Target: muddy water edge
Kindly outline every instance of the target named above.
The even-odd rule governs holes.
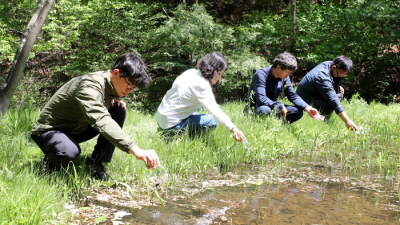
[[[116,185],[93,189],[91,195],[84,199],[82,207],[75,211],[74,223],[85,224],[95,224],[101,221],[101,224],[399,224],[400,213],[398,191],[398,184],[387,177],[383,180],[380,174],[356,177],[349,177],[341,172],[339,167],[306,163],[302,162],[280,169],[246,165],[238,166],[227,171],[214,168],[207,173],[208,177],[201,179],[193,177],[182,182],[178,181],[172,185],[165,184],[155,187],[150,184],[144,189],[139,190],[134,185],[129,188],[123,185]],[[155,192],[160,195],[160,199],[156,198]],[[101,216],[104,220],[98,220]]]

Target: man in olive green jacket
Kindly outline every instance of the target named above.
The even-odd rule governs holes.
[[[149,169],[159,166],[159,158],[154,150],[142,150],[135,143],[122,129],[126,114],[125,103],[119,100],[118,97],[124,97],[137,88],[145,88],[150,84],[151,80],[146,71],[146,66],[141,58],[131,53],[127,53],[120,56],[110,70],[97,72],[74,78],[59,89],[51,98],[41,112],[40,117],[32,130],[32,138],[46,155],[44,160],[49,169],[56,169],[62,166],[66,167],[71,162],[75,162],[81,153],[80,143],[91,139],[100,134],[91,157],[85,162],[95,170],[94,175],[97,179],[108,180],[109,176],[104,169],[103,162],[110,162],[114,152],[115,146],[143,161]]]

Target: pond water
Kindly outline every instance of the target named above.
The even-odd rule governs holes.
[[[218,223],[237,224],[352,224],[399,224],[399,213],[391,209],[385,209],[382,205],[390,204],[394,199],[380,200],[378,205],[376,195],[363,191],[354,191],[344,190],[343,185],[310,183],[302,185],[296,184],[271,185],[263,183],[259,185],[239,185],[232,187],[221,187],[204,191],[191,199],[182,199],[165,203],[165,206],[149,207],[130,210],[131,215],[125,217],[122,222],[136,224],[214,224]]]
[[[362,183],[344,179],[336,170],[305,167],[301,169],[293,169],[286,171],[286,176],[271,180],[271,176],[259,175],[251,178],[247,177],[246,182],[223,182],[223,185],[210,188],[205,188],[200,192],[190,197],[175,197],[165,201],[165,206],[146,206],[139,209],[128,209],[131,214],[122,218],[121,222],[135,224],[364,224],[400,224],[399,220],[400,216],[398,205],[398,196],[384,186],[378,188],[374,185],[367,182]],[[242,178],[244,172],[250,172],[242,169],[240,173]],[[360,189],[361,186],[368,187]]]
[[[206,224],[364,224],[399,224],[400,214],[397,178],[385,177],[385,181],[379,174],[364,175],[356,177],[350,177],[334,165],[325,165],[306,163],[278,168],[274,167],[240,166],[225,172],[216,168],[206,171],[207,176],[202,179],[195,177],[185,179],[183,183],[177,182],[166,190],[165,183],[152,188],[151,191],[157,191],[162,200],[164,207],[160,203],[157,197],[150,198],[149,192],[142,190],[143,194],[136,192],[131,197],[130,191],[123,186],[117,186],[113,188],[97,189],[87,200],[84,211],[79,209],[74,219],[77,224],[96,224],[96,218],[104,217],[102,224],[197,224],[201,225]]]

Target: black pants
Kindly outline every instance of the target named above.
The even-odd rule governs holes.
[[[81,153],[80,143],[90,140],[99,134],[97,130],[90,126],[85,131],[71,136],[68,131],[51,130],[46,132],[39,136],[35,135],[31,135],[32,138],[44,153],[48,156],[49,164],[56,166],[62,166],[66,167],[71,161],[74,163]],[[96,162],[110,162],[115,149],[114,145],[101,135],[100,134],[91,157],[95,159]],[[115,120],[122,129],[126,115],[126,110],[116,105],[115,105],[108,110],[113,120]]]
[[[321,115],[330,115],[333,111],[334,110],[330,104],[321,96],[314,96],[310,97],[303,99],[306,103],[312,106],[318,110]],[[337,95],[340,101],[344,100],[343,99],[343,94],[341,93],[337,94]]]
[[[297,121],[302,118],[303,114],[303,109],[299,107],[295,106],[288,105],[284,105],[287,110],[286,121],[287,121],[291,124]],[[266,106],[261,106],[259,107],[255,106],[253,110],[258,114],[265,115],[271,115],[269,114],[273,111],[272,110],[270,107]],[[280,118],[282,117],[282,113],[280,112],[276,112],[278,117]]]

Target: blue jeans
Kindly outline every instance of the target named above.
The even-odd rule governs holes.
[[[303,115],[303,109],[299,107],[289,105],[285,105],[285,107],[287,110],[286,119],[289,123],[293,123],[300,119]],[[255,111],[256,113],[261,114],[270,115],[270,114],[272,110],[270,107],[266,106],[261,106],[255,109]],[[282,116],[281,112],[277,112],[277,116],[280,118]]]
[[[199,134],[205,132],[210,129],[214,129],[217,127],[218,123],[210,114],[193,114],[188,117],[188,118],[184,119],[178,124],[170,128],[164,129],[160,128],[163,133],[164,134],[168,136],[173,136],[178,134],[180,135],[184,133],[187,128],[190,136],[193,137],[194,135]]]

